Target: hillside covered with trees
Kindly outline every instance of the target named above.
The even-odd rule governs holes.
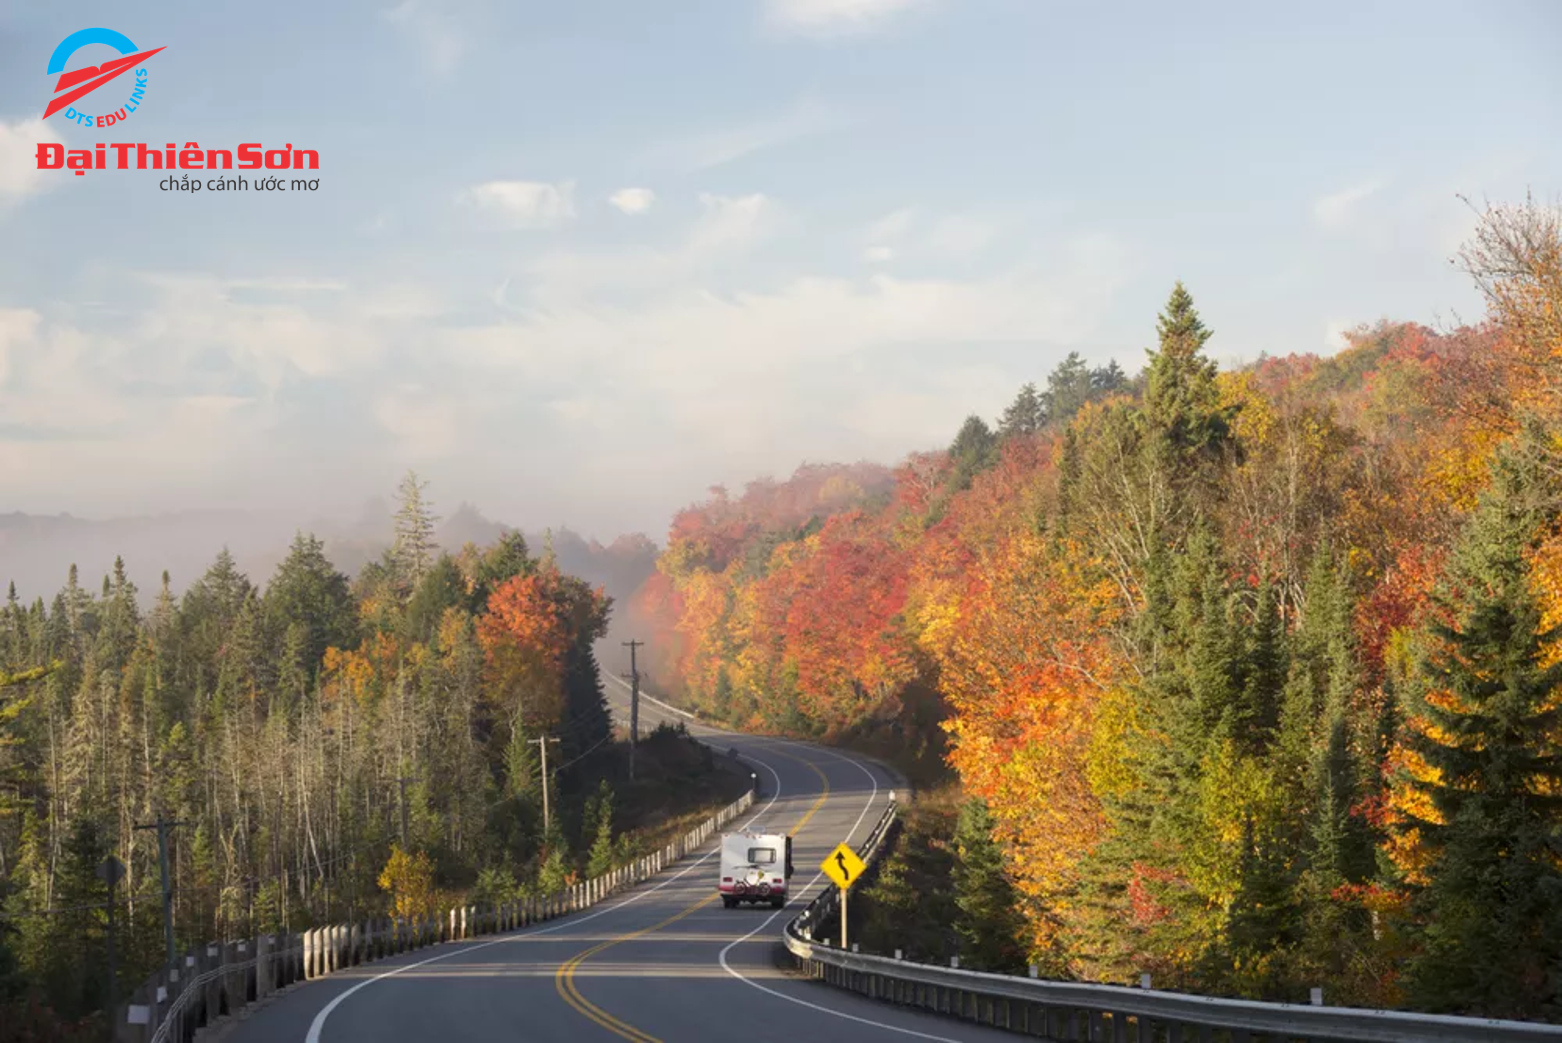
[[[892,757],[930,779],[946,764],[981,808],[962,813],[957,849],[976,851],[982,831],[1000,850],[1015,909],[991,912],[990,924],[1018,934],[1015,958],[1041,963],[1047,975],[1126,982],[1147,971],[1163,987],[1296,1000],[1321,984],[1332,1001],[1520,1017],[1562,1017],[1562,305],[1562,224],[1556,210],[1535,204],[1487,210],[1459,261],[1490,302],[1485,321],[1447,332],[1396,322],[1358,330],[1338,355],[1268,358],[1222,373],[1205,352],[1212,330],[1179,283],[1155,325],[1155,343],[1136,377],[1070,356],[1040,386],[1026,385],[993,424],[972,415],[945,450],[913,455],[897,467],[818,465],[689,507],[675,519],[657,570],[630,608],[653,652],[657,683],[710,714],[746,727],[854,744]]]
[[[401,489],[393,544],[351,580],[326,557],[321,540],[301,532],[264,588],[251,582],[226,551],[178,598],[164,581],[148,609],[121,561],[95,590],[71,568],[66,586],[51,599],[0,604],[0,1036],[19,1031],[22,1006],[45,1005],[28,1024],[53,1027],[102,1009],[106,994],[105,886],[94,871],[111,854],[128,870],[119,888],[119,987],[132,987],[163,961],[161,879],[156,821],[169,820],[175,930],[179,946],[386,912],[391,901],[404,914],[463,893],[471,902],[506,902],[531,889],[544,894],[638,854],[624,828],[732,800],[742,783],[719,786],[709,752],[670,731],[644,743],[639,781],[624,780],[592,646],[608,628],[610,598],[564,570],[551,547],[538,557],[520,534],[501,530],[455,554],[441,553],[424,485],[410,474]],[[532,738],[553,736],[546,780]],[[543,785],[551,785],[551,828],[544,828]],[[643,553],[640,543],[615,545],[626,562]]]

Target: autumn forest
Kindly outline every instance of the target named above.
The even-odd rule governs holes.
[[[1562,1017],[1562,382],[1562,224],[1556,210],[1533,203],[1489,209],[1457,261],[1490,303],[1482,323],[1442,331],[1396,322],[1360,329],[1337,355],[1267,358],[1221,373],[1204,349],[1219,316],[1202,316],[1181,283],[1170,293],[1139,375],[1069,357],[991,422],[972,415],[944,450],[913,455],[898,466],[805,466],[786,482],[757,481],[736,497],[722,490],[676,517],[656,573],[629,607],[648,636],[664,686],[733,724],[853,744],[932,778],[947,763],[976,807],[961,810],[954,868],[973,872],[990,840],[1002,857],[944,916],[987,916],[987,943],[966,948],[967,965],[1039,962],[1049,976],[1135,983],[1144,972],[1169,988],[1303,1002],[1314,985],[1339,1003],[1540,1018]],[[906,917],[929,904],[902,892]]]
[[[548,890],[631,856],[603,682],[604,637],[639,637],[652,690],[732,727],[850,746],[896,765],[930,800],[870,900],[911,939],[933,918],[953,923],[966,966],[1113,982],[1297,1002],[1322,986],[1333,1003],[1562,1021],[1562,212],[1534,201],[1486,209],[1456,263],[1485,295],[1487,315],[1457,329],[1380,321],[1331,356],[1265,357],[1222,371],[1208,349],[1221,321],[1176,282],[1159,316],[1146,315],[1144,359],[1047,361],[998,417],[969,416],[947,444],[895,463],[816,464],[690,505],[675,517],[649,577],[616,601],[516,534],[443,552],[422,485],[411,475],[400,491],[393,544],[352,578],[336,570],[320,540],[301,532],[277,572],[259,584],[223,555],[184,593],[138,591],[122,562],[100,582],[72,571],[55,597],[0,605],[0,1000],[84,1016],[102,1003],[99,863],[112,852],[127,864],[128,966],[154,967],[163,949],[155,819],[178,822],[172,856],[180,939],[228,937],[457,892],[488,902]],[[917,873],[953,880],[947,893],[918,893]],[[933,849],[949,851],[949,872],[914,862]],[[534,738],[558,736],[543,774]]]

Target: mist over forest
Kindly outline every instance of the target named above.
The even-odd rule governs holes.
[[[143,608],[154,603],[166,570],[171,593],[178,595],[202,576],[225,546],[242,572],[262,587],[286,555],[295,532],[310,532],[324,541],[326,554],[337,569],[352,577],[387,551],[393,540],[393,513],[386,498],[370,498],[355,519],[319,517],[304,520],[232,510],[198,510],[93,519],[58,514],[0,513],[0,582],[13,583],[18,600],[51,599],[76,565],[83,585],[92,586],[113,572],[116,557],[122,559],[128,575],[137,586]],[[622,604],[655,569],[656,545],[642,534],[619,536],[607,543],[564,527],[523,534],[529,547],[541,555],[550,545],[562,570],[601,588]],[[435,536],[439,547],[455,555],[467,544],[489,545],[516,528],[486,517],[477,506],[463,502],[440,518]]]

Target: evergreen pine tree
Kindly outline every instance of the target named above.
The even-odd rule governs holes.
[[[601,683],[600,672],[591,643],[596,634],[577,639],[564,654],[564,705],[565,719],[561,727],[562,753],[572,759],[598,748],[611,736],[612,719]]]
[[[607,781],[602,779],[595,803],[594,827],[594,839],[588,855],[587,877],[594,878],[603,875],[613,868],[615,852],[613,836],[613,793]]]
[[[1541,460],[1544,437],[1530,433],[1500,453],[1493,478],[1456,549],[1439,600],[1453,622],[1431,624],[1414,709],[1431,726],[1410,731],[1412,746],[1435,772],[1413,783],[1429,800],[1434,813],[1412,820],[1431,853],[1427,884],[1417,903],[1426,921],[1423,950],[1410,966],[1410,997],[1424,1009],[1516,1018],[1541,1017],[1562,1002],[1562,768],[1557,736],[1562,717],[1562,662],[1551,662],[1549,652],[1562,630],[1542,630],[1540,610],[1529,584],[1527,553],[1555,517],[1556,490]]]
[[[998,435],[1002,439],[1036,434],[1045,426],[1048,418],[1041,398],[1034,383],[1026,383],[1020,390],[1015,399],[1006,409],[998,424]]]
[[[997,441],[992,431],[981,417],[972,414],[965,420],[950,447],[949,454],[953,467],[949,485],[950,491],[958,491],[969,487],[975,476],[990,467],[997,459],[996,451]]]
[[[1093,399],[1127,390],[1130,382],[1128,378],[1115,360],[1109,360],[1108,366],[1092,369],[1090,376],[1091,395]]]
[[[566,887],[572,872],[568,847],[559,818],[555,815],[543,837],[543,853],[537,876],[537,888],[539,893],[545,895],[557,893]]]
[[[1237,736],[1242,750],[1252,754],[1261,754],[1267,751],[1279,727],[1281,702],[1286,673],[1283,625],[1280,618],[1273,585],[1266,581],[1260,588],[1255,618],[1249,634],[1239,713],[1242,726]]]
[[[504,749],[505,783],[510,797],[528,803],[541,798],[538,787],[539,763],[536,748],[531,744],[519,710],[512,719],[510,737]]]
[[[509,531],[493,547],[483,553],[463,557],[469,564],[468,580],[471,593],[470,610],[479,615],[486,607],[488,597],[495,588],[514,576],[528,574],[536,569],[536,561],[530,556],[528,545],[522,533]]]
[[[409,470],[398,490],[399,502],[395,517],[392,553],[397,569],[398,586],[405,598],[415,591],[432,564],[436,550],[435,529],[437,518],[424,494],[427,484],[419,480],[415,472]]]
[[[440,623],[446,610],[462,605],[466,598],[465,580],[455,560],[448,555],[441,554],[415,589],[407,608],[404,619],[405,634],[412,641],[427,642]]]
[[[1055,423],[1068,423],[1093,396],[1092,371],[1077,352],[1071,352],[1048,376],[1047,389],[1043,398],[1043,407],[1048,421]]]
[[[305,627],[307,634],[305,663],[312,676],[317,669],[327,647],[352,648],[358,627],[358,611],[346,576],[337,571],[325,555],[323,542],[313,535],[300,532],[295,537],[287,556],[279,566],[265,592],[263,604],[268,640],[281,638],[290,624],[297,622]]]
[[[68,1018],[77,1018],[103,1007],[106,994],[106,913],[107,887],[95,873],[111,849],[93,815],[84,811],[70,822],[59,866],[53,875],[53,890],[40,889],[51,901],[38,901],[35,908],[53,907],[61,912],[23,919],[20,944],[27,959],[24,965],[29,978],[39,983],[52,1008]]]
[[[1012,972],[1025,965],[1025,951],[1020,941],[1025,925],[1018,908],[1018,896],[1004,870],[1001,850],[991,835],[995,824],[984,800],[972,797],[962,805],[954,838],[957,856],[953,868],[953,886],[959,915],[955,925],[961,941],[962,964],[973,969],[1000,972]]]
[[[1142,448],[1144,469],[1151,479],[1148,504],[1159,538],[1174,546],[1214,496],[1221,453],[1230,442],[1233,409],[1222,406],[1216,380],[1217,364],[1201,352],[1211,333],[1201,321],[1185,288],[1178,282],[1158,322],[1159,348],[1150,354],[1143,408],[1146,436]]]

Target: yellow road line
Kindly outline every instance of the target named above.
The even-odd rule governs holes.
[[[709,895],[684,910],[653,926],[615,937],[583,952],[560,966],[555,975],[556,990],[569,1006],[593,1022],[631,1043],[663,1043],[659,1039],[614,1016],[585,998],[574,981],[576,970],[589,958],[611,947],[649,935],[682,919],[715,901],[720,895]],[[817,764],[789,754],[779,755],[806,765],[818,775],[821,782],[821,791],[817,799],[790,831],[791,835],[797,835],[822,807],[831,793],[827,777]]]

